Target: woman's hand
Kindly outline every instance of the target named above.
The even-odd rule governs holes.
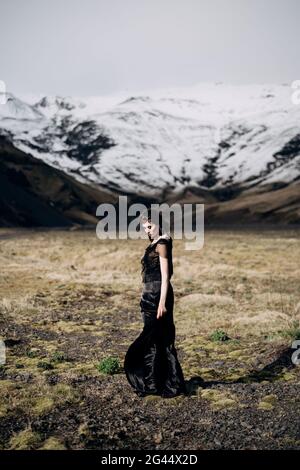
[[[165,304],[160,302],[158,307],[157,314],[157,319],[161,318],[167,311],[166,306],[165,308]]]

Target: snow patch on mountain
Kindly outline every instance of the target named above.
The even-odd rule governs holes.
[[[228,187],[238,184],[245,187],[277,182],[291,182],[300,176],[300,107],[291,102],[292,89],[287,85],[229,85],[218,83],[202,83],[188,88],[159,89],[133,93],[124,92],[104,97],[78,97],[40,96],[35,100],[33,96],[26,102],[10,94],[6,105],[0,106],[0,132],[8,135],[17,147],[76,177],[80,180],[106,186],[115,190],[138,193],[157,194],[166,188],[178,191],[188,185],[212,189]]]

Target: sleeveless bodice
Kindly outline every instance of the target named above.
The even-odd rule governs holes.
[[[147,247],[143,256],[141,259],[142,269],[141,273],[142,275],[142,282],[161,281],[161,271],[160,266],[159,253],[155,249],[158,244],[162,244],[166,245],[167,249],[167,253],[169,269],[169,278],[171,279],[173,272],[172,249],[172,238],[160,238],[157,242],[151,244]]]

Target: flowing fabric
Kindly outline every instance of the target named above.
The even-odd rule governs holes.
[[[144,324],[142,332],[130,346],[125,356],[124,367],[127,378],[136,393],[140,396],[144,396],[148,394],[160,395],[164,397],[172,397],[187,392],[183,374],[178,358],[174,342],[175,340],[175,327],[173,318],[174,296],[172,284],[169,281],[167,296],[165,305],[167,312],[157,320],[157,311],[160,299],[161,281],[152,281],[144,283],[140,304],[142,317]]]

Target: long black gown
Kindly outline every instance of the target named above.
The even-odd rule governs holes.
[[[172,238],[163,236],[147,247],[141,260],[143,288],[140,301],[141,313],[144,324],[143,330],[130,346],[125,356],[124,369],[128,380],[137,395],[142,396],[149,395],[160,395],[166,398],[172,397],[182,394],[188,394],[181,366],[178,360],[175,344],[175,327],[173,318],[174,294],[171,282],[169,282],[165,307],[167,312],[157,320],[157,311],[160,299],[161,285],[161,273],[159,255],[155,249],[158,244],[166,244],[170,278],[171,279],[173,273],[172,252]]]

